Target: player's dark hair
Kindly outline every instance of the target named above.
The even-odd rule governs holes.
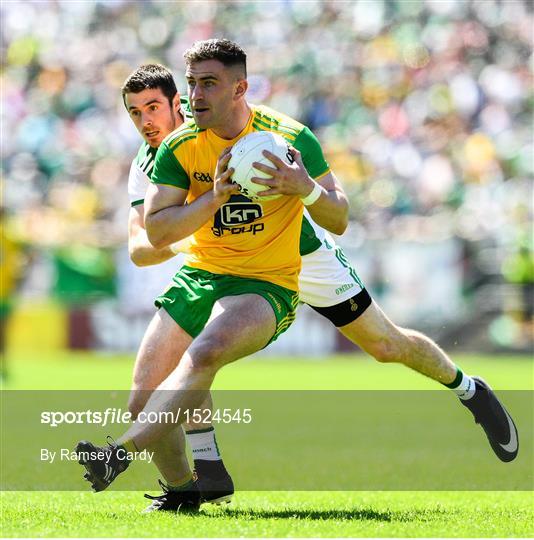
[[[217,60],[227,67],[240,67],[243,71],[243,75],[246,79],[247,74],[246,65],[246,53],[238,44],[227,39],[209,39],[195,42],[192,47],[185,51],[183,56],[187,65],[198,62],[209,60]]]
[[[147,89],[160,89],[172,106],[172,101],[177,93],[176,85],[171,70],[160,64],[143,64],[136,69],[128,76],[121,89],[124,103],[126,94],[131,93],[138,93]]]

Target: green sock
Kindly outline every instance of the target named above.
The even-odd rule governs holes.
[[[182,482],[175,484],[165,483],[166,486],[169,491],[187,491],[192,490],[192,489],[194,485],[194,481],[192,475],[189,475],[188,480],[183,483]]]
[[[133,453],[137,453],[138,449],[135,444],[133,440],[134,439],[128,439],[119,445],[123,448],[128,452]]]

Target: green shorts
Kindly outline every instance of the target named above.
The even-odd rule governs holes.
[[[295,312],[298,302],[298,293],[272,283],[265,281],[228,275],[216,274],[187,266],[183,266],[174,277],[168,288],[155,299],[155,305],[159,308],[164,308],[179,326],[194,338],[200,334],[209,319],[215,302],[226,296],[236,296],[244,294],[258,294],[267,300],[273,308],[276,317],[277,325],[275,332],[269,343],[273,341],[290,326],[295,317]]]

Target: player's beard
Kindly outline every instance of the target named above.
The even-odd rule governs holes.
[[[164,139],[173,131],[179,127],[185,122],[182,116],[179,112],[175,112],[173,108],[171,108],[170,113],[169,119],[169,123],[164,130],[160,130],[160,136],[161,140],[158,143],[157,147],[159,147]]]

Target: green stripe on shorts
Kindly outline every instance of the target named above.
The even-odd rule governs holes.
[[[339,262],[346,268],[353,279],[359,286],[362,289],[364,289],[364,285],[354,269],[347,259],[344,253],[340,247],[336,245],[335,251],[335,255]]]

